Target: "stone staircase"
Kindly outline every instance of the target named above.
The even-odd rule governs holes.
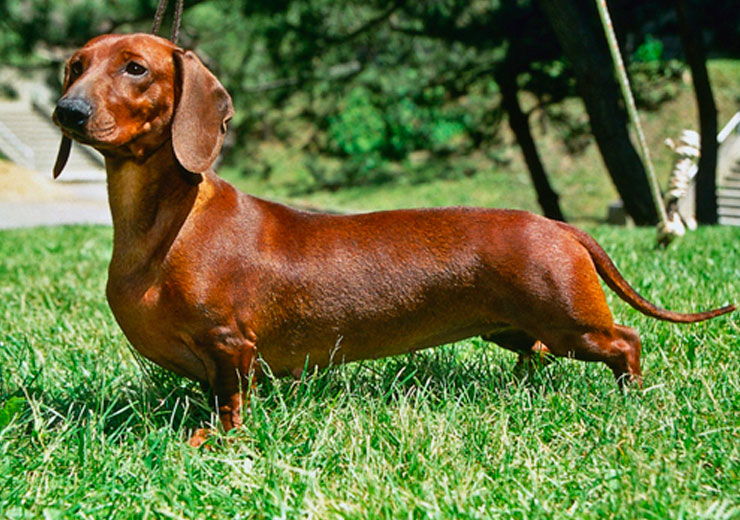
[[[0,69],[0,78],[11,81],[18,93],[18,99],[12,101],[0,100],[0,154],[16,164],[14,174],[6,172],[2,179],[6,189],[0,193],[0,229],[31,226],[87,223],[110,224],[111,219],[107,201],[106,179],[103,158],[97,151],[74,143],[68,162],[61,176],[54,182],[52,172],[62,134],[51,120],[52,106],[50,100],[55,97],[43,87],[43,82],[36,78],[8,77],[7,70]]]
[[[733,134],[722,143],[718,154],[717,181],[718,189],[717,196],[719,224],[724,225],[740,226],[740,134]]]
[[[719,224],[726,225],[740,226],[740,161],[738,161],[732,169],[730,174],[722,180],[718,192],[718,206]]]
[[[19,102],[0,102],[0,151],[14,162],[39,174],[51,177],[61,136],[59,129],[53,124],[50,118],[51,109],[42,107],[35,103]],[[59,181],[68,183],[73,182],[105,183],[104,163],[99,153],[74,143],[70,157],[64,172]]]

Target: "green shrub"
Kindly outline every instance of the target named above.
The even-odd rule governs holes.
[[[343,108],[339,113],[328,118],[329,128],[329,135],[333,145],[333,151],[348,156],[360,155],[374,152],[382,148],[386,139],[386,132],[385,123],[382,111],[372,103],[371,94],[366,87],[357,87],[350,91]]]
[[[466,146],[465,139],[470,118],[463,110],[457,107],[449,108],[444,106],[444,92],[439,89],[429,89],[421,93],[418,100],[406,92],[400,92],[394,97],[376,95],[365,87],[356,87],[350,91],[337,113],[327,117],[329,143],[327,152],[346,158],[342,166],[330,173],[315,161],[305,165],[319,187],[329,188],[385,182],[393,177],[388,171],[389,161],[402,161],[414,150],[429,150],[433,153],[446,155],[458,148]]]
[[[661,61],[663,56],[663,44],[660,40],[649,34],[646,37],[644,42],[638,47],[633,56],[633,61],[647,63]]]

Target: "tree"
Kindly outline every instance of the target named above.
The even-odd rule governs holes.
[[[696,179],[695,204],[697,222],[704,224],[716,224],[718,220],[718,211],[716,193],[717,141],[716,136],[718,131],[716,106],[706,66],[706,59],[701,38],[701,27],[688,21],[696,19],[688,0],[675,0],[679,31],[685,55],[691,71],[700,120],[701,152]]]
[[[508,121],[523,155],[541,208],[546,217],[564,221],[557,194],[551,186],[531,132],[528,114],[523,113],[518,96],[520,90],[528,90],[536,95],[540,101],[540,109],[548,103],[562,100],[567,91],[563,84],[564,77],[550,77],[548,82],[535,81],[544,65],[559,59],[559,54],[552,52],[553,46],[543,45],[542,41],[553,37],[540,21],[541,17],[532,2],[504,2],[495,9],[475,12],[476,16],[470,16],[469,2],[452,2],[450,11],[442,14],[423,3],[416,3],[414,9],[408,8],[403,10],[407,17],[406,27],[396,26],[395,29],[410,35],[441,39],[448,45],[463,44],[480,52],[494,48],[497,54],[489,66],[477,79],[484,79],[490,74],[498,85],[501,105],[508,117]],[[518,78],[525,75],[531,80],[519,85]],[[412,24],[418,27],[414,30],[406,28]]]
[[[591,128],[607,168],[628,213],[638,225],[656,224],[658,217],[643,164],[629,137],[626,114],[621,103],[621,94],[613,74],[613,65],[604,36],[597,29],[593,5],[573,0],[540,0],[540,4],[554,30],[559,42],[570,61],[591,122]]]
[[[408,2],[399,0],[374,3],[363,21],[356,21],[354,28],[342,31],[328,22],[338,7],[319,0],[294,1],[281,12],[273,10],[272,23],[279,23],[280,15],[297,21],[281,24],[280,30],[271,30],[269,34],[280,34],[281,40],[270,44],[273,62],[288,66],[287,73],[296,79],[285,83],[305,83],[297,78],[316,77],[316,72],[304,68],[308,64],[322,63],[336,67],[338,58],[362,62],[362,72],[352,79],[352,85],[362,84],[371,92],[378,92],[394,114],[382,113],[391,129],[403,128],[401,133],[392,133],[387,136],[392,146],[376,145],[374,150],[398,159],[414,147],[414,127],[419,127],[419,121],[404,128],[403,120],[409,109],[441,111],[465,98],[488,96],[485,101],[464,114],[464,126],[474,147],[485,147],[492,132],[484,126],[498,124],[497,113],[503,108],[522,151],[544,214],[552,218],[563,219],[557,195],[550,185],[529,127],[529,115],[524,113],[518,99],[519,90],[528,90],[537,96],[539,110],[567,95],[567,76],[551,76],[542,82],[542,69],[560,57],[555,45],[542,45],[542,40],[554,37],[531,2],[503,2],[495,7],[486,2],[470,2],[461,0]],[[365,102],[365,115],[345,127],[356,131],[373,119]],[[286,53],[285,39],[297,42],[307,38],[315,44],[311,47],[291,45]],[[408,71],[413,72],[413,81],[403,81]],[[354,11],[349,5],[343,5],[343,13]],[[489,90],[493,78],[499,89]],[[443,96],[429,94],[442,88]],[[421,139],[416,145],[432,146]],[[343,79],[331,89],[342,88]],[[350,89],[354,100],[359,91]],[[329,116],[334,121],[343,116]],[[345,153],[350,147],[340,146]],[[355,102],[354,110],[362,108]]]
[[[565,219],[559,205],[559,197],[550,184],[531,132],[527,115],[523,112],[519,102],[518,95],[517,74],[510,71],[504,67],[500,67],[495,77],[501,91],[502,104],[508,116],[509,125],[514,133],[524,156],[540,206],[543,210],[544,215],[550,218],[564,221]]]

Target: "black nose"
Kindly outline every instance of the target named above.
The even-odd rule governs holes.
[[[93,111],[93,107],[85,98],[74,97],[72,98],[61,98],[57,104],[55,112],[55,116],[60,125],[71,130],[80,130],[85,124]]]

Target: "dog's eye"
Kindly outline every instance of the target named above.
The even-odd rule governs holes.
[[[74,61],[70,66],[70,71],[73,76],[78,76],[82,74],[83,70],[83,66],[81,62],[82,61]]]
[[[143,66],[133,61],[128,63],[125,69],[127,73],[131,75],[138,76],[142,75],[147,72],[147,69]]]

